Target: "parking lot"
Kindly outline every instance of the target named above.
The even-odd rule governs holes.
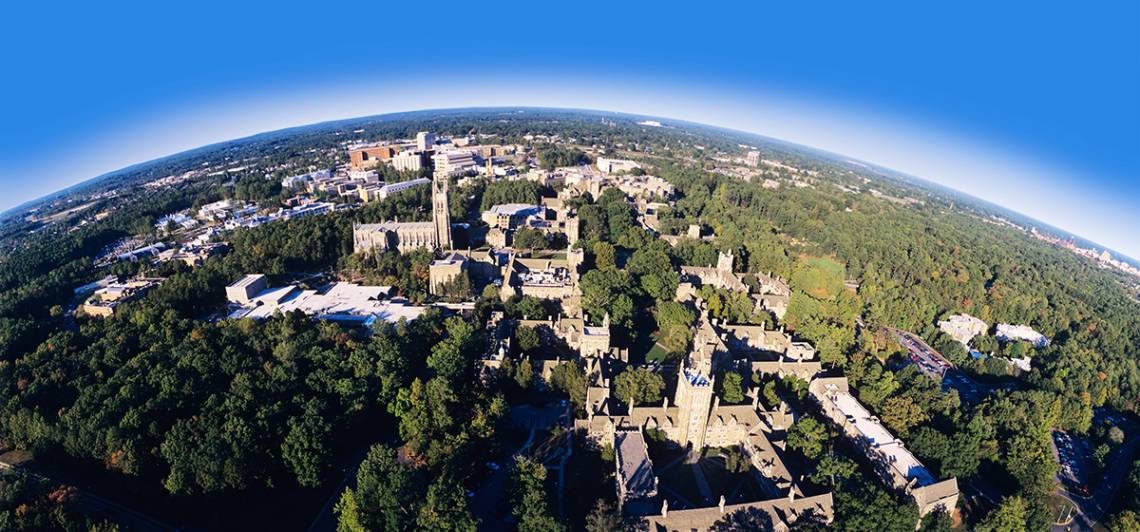
[[[1090,494],[1089,479],[1092,467],[1090,460],[1091,448],[1086,438],[1072,435],[1062,431],[1055,431],[1051,434],[1061,469],[1058,476],[1066,491],[1073,494],[1086,497]]]
[[[1009,389],[1013,386],[1009,384],[997,386],[980,383],[969,375],[961,371],[917,336],[908,332],[891,328],[887,329],[898,337],[900,345],[908,350],[907,362],[916,365],[926,376],[942,378],[942,391],[957,390],[960,398],[964,401],[970,403],[977,403],[981,401],[988,395],[997,389]]]
[[[907,349],[909,360],[925,373],[934,376],[944,377],[949,369],[953,369],[953,365],[939,353],[931,348],[916,336],[901,330],[894,330],[900,344]]]

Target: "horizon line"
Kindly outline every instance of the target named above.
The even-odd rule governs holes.
[[[978,196],[954,186],[833,150],[808,145],[748,130],[659,115],[583,107],[566,107],[535,105],[507,106],[503,105],[475,105],[471,106],[421,108],[333,118],[302,124],[290,125],[268,130],[210,142],[130,164],[78,181],[73,184],[25,201],[0,211],[0,222],[23,209],[30,209],[36,205],[66,194],[73,189],[95,184],[101,180],[151,164],[232,143],[247,142],[261,136],[279,134],[300,129],[333,126],[341,123],[362,120],[378,120],[404,114],[502,110],[570,111],[655,119],[754,136],[770,141],[878,168],[930,185],[938,186],[967,197],[1023,216],[1045,227],[1060,231],[1140,264],[1140,258],[1136,258],[1067,229],[1059,227],[1013,208]]]

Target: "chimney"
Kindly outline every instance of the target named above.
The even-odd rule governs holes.
[[[719,396],[714,395],[713,402],[713,410],[715,410],[719,407],[720,401]]]
[[[721,514],[723,514],[725,509],[725,505],[726,501],[724,495],[722,494],[719,499],[718,507]]]
[[[663,518],[667,517],[668,511],[668,504],[667,499],[663,498],[663,502],[661,511],[661,515]]]
[[[788,500],[790,502],[794,502],[795,500],[795,485],[791,483],[790,489],[789,487]]]
[[[669,405],[669,401],[668,397],[664,397],[663,399],[662,406],[663,409],[667,409]]]

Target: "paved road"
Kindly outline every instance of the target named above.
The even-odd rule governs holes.
[[[1118,448],[1112,462],[1106,469],[1104,475],[1095,492],[1090,497],[1083,497],[1069,492],[1062,487],[1058,489],[1058,493],[1076,504],[1080,512],[1070,526],[1053,526],[1055,531],[1070,530],[1093,530],[1094,526],[1104,518],[1106,513],[1111,506],[1121,485],[1130,468],[1133,456],[1140,445],[1140,434],[1128,440]]]
[[[336,530],[337,524],[337,517],[333,510],[349,483],[353,481],[358,470],[368,453],[368,448],[360,450],[350,461],[351,466],[345,468],[345,473],[341,481],[331,493],[326,502],[310,524],[307,532],[320,532],[325,531],[330,532]]]
[[[104,516],[130,530],[142,532],[163,532],[176,531],[181,529],[162,522],[150,516],[98,496],[86,491],[78,490],[78,497],[76,504],[80,512],[93,517]],[[19,470],[39,480],[56,483],[51,479],[16,465],[0,461],[0,469],[14,471]]]
[[[516,457],[521,456],[529,450],[534,440],[536,430],[531,428],[528,439],[507,459],[500,461],[500,466],[484,483],[475,490],[473,496],[470,497],[468,505],[473,515],[480,520],[480,530],[506,530],[506,525],[498,517],[498,512],[503,503],[504,489],[510,469],[513,465]]]
[[[888,331],[896,335],[900,344],[910,352],[910,361],[917,366],[922,372],[933,376],[944,377],[947,371],[954,368],[953,364],[948,361],[945,357],[928,345],[918,336],[903,330],[887,327]]]

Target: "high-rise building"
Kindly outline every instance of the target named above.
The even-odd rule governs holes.
[[[425,151],[433,149],[436,140],[434,134],[424,131],[417,133],[416,139],[417,151]]]
[[[383,145],[379,146],[369,146],[357,147],[349,149],[350,163],[352,169],[360,169],[372,167],[383,161],[387,161],[396,155],[399,151],[400,147],[396,145]]]
[[[408,150],[401,152],[392,158],[393,167],[397,170],[418,172],[423,168],[424,164],[425,156],[423,152],[419,152]]]

